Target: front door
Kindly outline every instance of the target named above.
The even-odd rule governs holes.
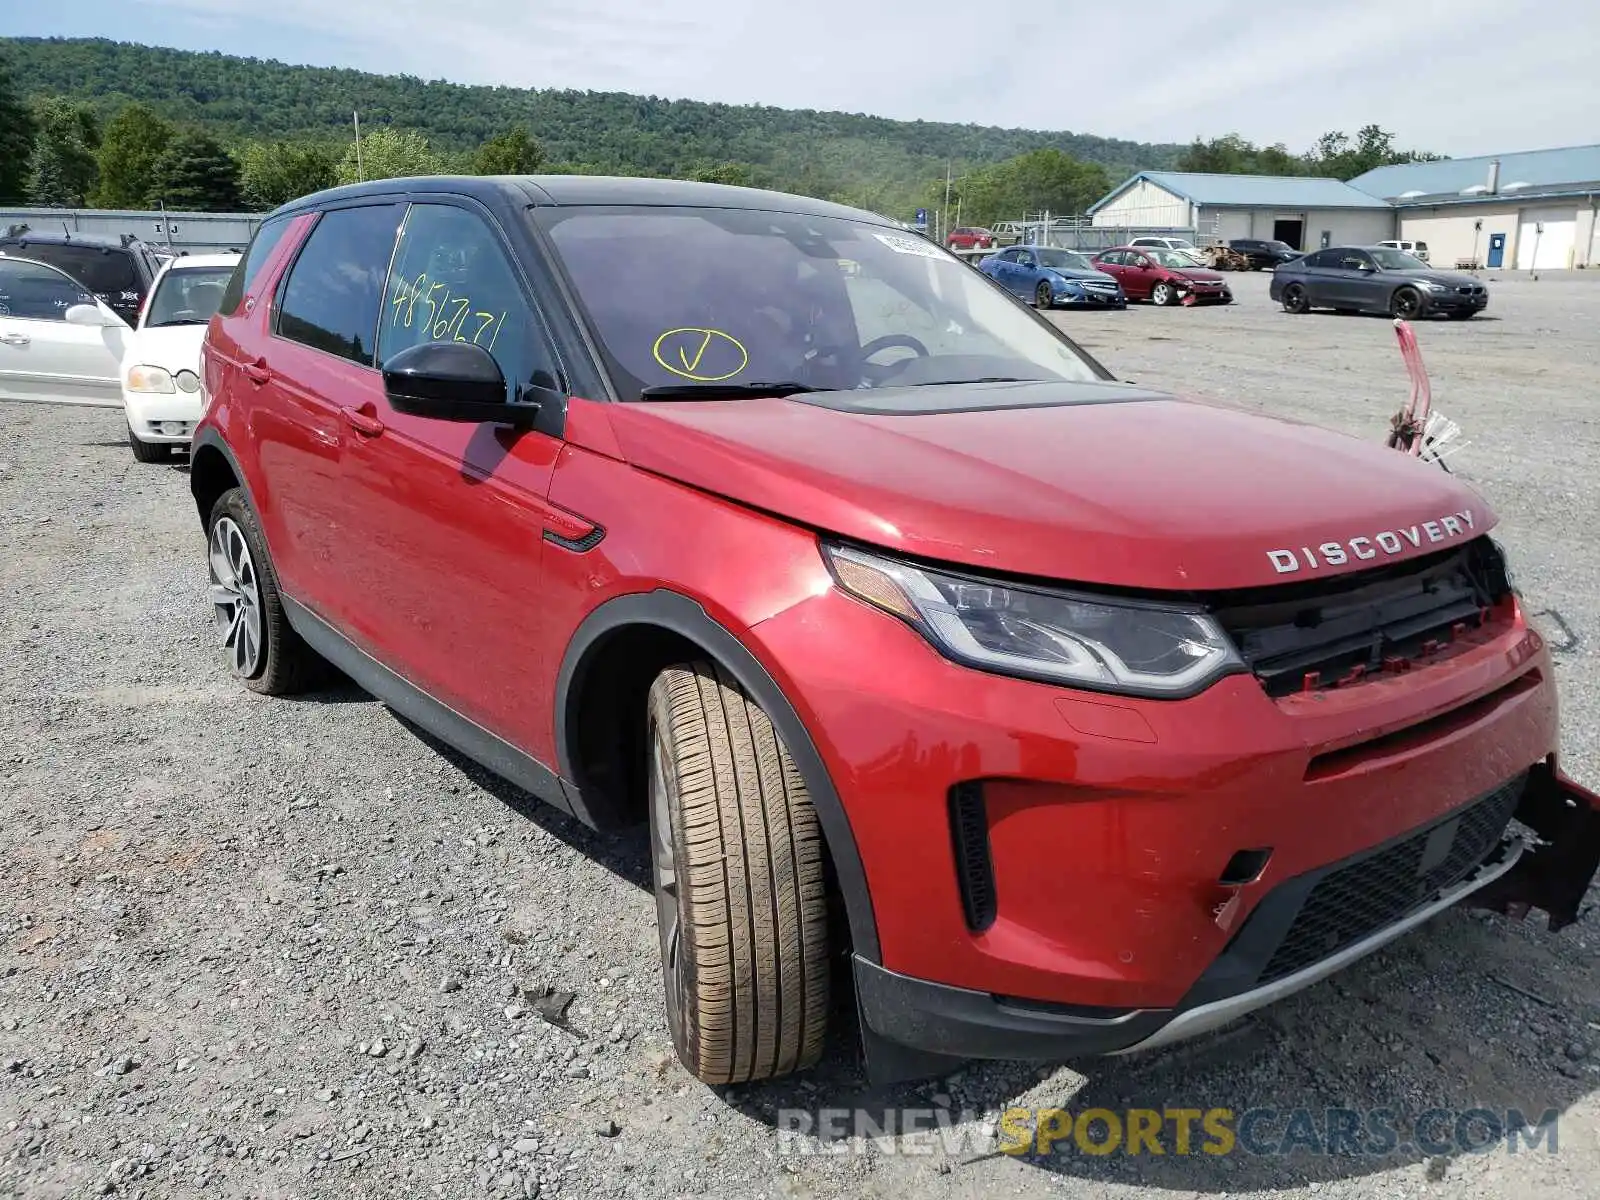
[[[1506,233],[1492,233],[1489,240],[1489,246],[1487,264],[1488,268],[1499,268],[1503,266],[1507,237]]]
[[[1357,248],[1339,251],[1336,266],[1329,272],[1326,286],[1327,302],[1338,308],[1360,309],[1387,308],[1388,303],[1382,278],[1370,256]]]
[[[537,429],[518,433],[506,425],[435,420],[397,412],[378,388],[358,419],[343,429],[342,494],[348,506],[338,552],[351,591],[350,623],[388,666],[456,712],[524,750],[545,744],[551,720],[548,697],[540,690],[542,643],[541,564],[546,494],[561,441]],[[409,206],[378,316],[377,362],[428,341],[473,342],[490,350],[508,380],[510,396],[526,386],[555,387],[558,373],[548,338],[498,227],[484,210],[442,197]]]
[[[54,267],[23,260],[0,258],[0,399],[38,401],[102,407],[121,407],[120,365],[129,332],[126,326],[84,326],[67,322],[66,310],[77,305],[95,305],[95,298],[81,285]]]

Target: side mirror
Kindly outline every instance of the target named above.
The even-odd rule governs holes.
[[[114,327],[125,324],[119,316],[96,303],[75,304],[67,308],[64,314],[65,321],[70,324],[87,327],[101,328]]]
[[[498,363],[484,346],[463,342],[428,342],[402,350],[383,364],[382,372],[387,398],[396,411],[425,418],[474,423],[492,422],[523,428],[531,425],[540,407],[536,404],[509,402],[509,388]]]

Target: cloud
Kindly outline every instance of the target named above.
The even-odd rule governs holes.
[[[1464,154],[1593,140],[1593,46],[1600,43],[1600,6],[1541,0],[1508,6],[1498,0],[1349,0],[1269,6],[1233,0],[1112,6],[1030,0],[922,0],[915,5],[868,0],[697,0],[546,2],[534,0],[237,0],[79,0],[90,14],[131,30],[117,35],[155,40],[190,21],[200,21],[218,49],[303,61],[474,83],[599,90],[878,114],[892,117],[1067,130],[1157,142],[1237,132],[1254,141],[1305,149],[1321,132],[1379,123],[1407,146]]]

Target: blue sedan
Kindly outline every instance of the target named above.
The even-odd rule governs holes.
[[[1050,247],[1013,246],[980,262],[978,269],[1012,293],[1042,309],[1057,307],[1127,308],[1127,301],[1118,281],[1110,274],[1099,270],[1084,256],[1072,251]]]

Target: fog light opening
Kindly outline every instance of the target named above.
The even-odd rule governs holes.
[[[1237,851],[1230,859],[1219,878],[1218,882],[1223,886],[1233,887],[1240,886],[1253,882],[1261,876],[1273,852],[1271,847],[1263,849],[1250,849]]]

